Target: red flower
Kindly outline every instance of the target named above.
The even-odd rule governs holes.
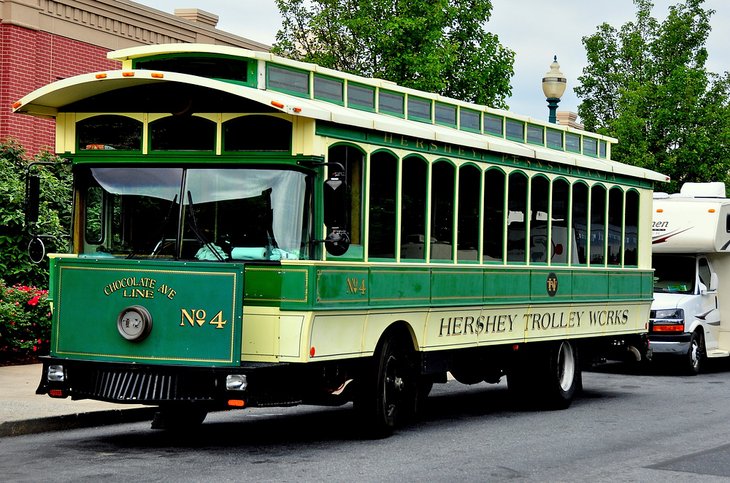
[[[40,297],[40,295],[36,295],[28,301],[28,305],[34,306],[38,304]]]

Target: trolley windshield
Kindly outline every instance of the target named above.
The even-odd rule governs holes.
[[[84,214],[84,253],[104,254],[134,258],[168,258],[194,260],[271,260],[308,258],[310,198],[307,175],[298,171],[278,169],[222,168],[207,169],[171,167],[93,167],[83,170],[77,176]]]

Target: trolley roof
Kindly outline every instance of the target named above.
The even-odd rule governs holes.
[[[127,87],[159,83],[177,83],[198,86],[227,93],[253,101],[288,114],[355,127],[414,137],[429,141],[446,143],[522,157],[575,166],[655,181],[668,181],[668,177],[659,173],[610,160],[610,146],[616,139],[538,120],[508,112],[399,86],[392,82],[353,75],[311,64],[278,57],[271,54],[232,47],[203,44],[172,44],[137,47],[110,52],[108,58],[122,62],[122,69],[83,74],[57,81],[31,92],[13,105],[13,111],[43,117],[55,117],[64,107],[89,97]],[[359,85],[376,90],[385,90],[430,103],[432,113],[436,103],[459,111],[466,110],[522,123],[525,128],[529,126],[543,130],[543,136],[550,130],[592,139],[596,143],[605,143],[606,151],[605,157],[587,155],[526,142],[520,142],[480,130],[475,132],[437,123],[432,114],[430,123],[425,119],[414,120],[380,112],[377,108],[370,111],[341,105],[314,97],[314,93],[304,95],[268,87],[265,74],[268,64],[302,73],[308,73],[310,85],[315,74],[340,81],[344,85]],[[169,71],[138,69],[135,64],[145,59],[196,55],[249,60],[256,75],[245,84],[222,79]]]

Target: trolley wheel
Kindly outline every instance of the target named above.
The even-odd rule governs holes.
[[[578,390],[582,385],[581,380],[581,372],[578,363],[578,355],[574,344],[566,340],[550,346],[548,350],[549,359],[548,357],[547,377],[545,378],[544,393],[546,406],[553,409],[564,409],[569,407],[574,397]]]
[[[582,387],[581,373],[578,361],[578,355],[576,347],[569,341],[565,340],[533,349],[508,372],[507,378],[510,395],[519,405],[532,406],[548,409],[564,409],[570,406],[575,395]]]
[[[377,350],[372,362],[366,368],[358,387],[358,391],[354,403],[366,436],[379,438],[388,436],[416,410],[418,395],[418,380],[417,375],[412,366],[406,344],[396,337],[391,336],[384,339]]]

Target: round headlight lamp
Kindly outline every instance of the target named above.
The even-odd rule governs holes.
[[[122,337],[129,341],[138,342],[146,338],[152,328],[152,317],[148,310],[144,307],[138,305],[134,305],[126,308],[121,311],[117,320],[117,327],[119,332]]]

